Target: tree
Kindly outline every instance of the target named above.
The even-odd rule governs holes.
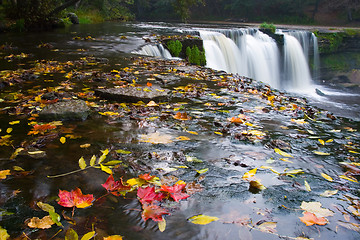
[[[356,11],[360,9],[360,0],[344,0],[340,1],[336,0],[327,0],[326,3],[329,8],[329,9],[336,10],[340,9],[346,11],[348,19],[350,22],[354,20],[353,19],[352,15],[353,11]]]

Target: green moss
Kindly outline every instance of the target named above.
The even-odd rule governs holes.
[[[275,25],[264,22],[260,25],[260,28],[264,29],[268,29],[273,33],[275,33],[276,29]]]
[[[200,51],[198,47],[196,46],[191,47],[193,48],[187,47],[186,50],[186,54],[188,61],[192,64],[200,65],[203,66],[206,64],[206,60],[205,53],[204,51]]]
[[[179,40],[173,41],[175,40],[170,40],[167,44],[167,46],[172,56],[177,57],[179,57],[180,52],[182,51],[182,44]]]
[[[355,36],[360,36],[360,30],[356,29],[345,29],[344,31],[346,35],[354,37]]]
[[[337,52],[339,49],[343,41],[344,35],[344,33],[318,33],[317,36],[319,39],[320,44],[319,49],[320,53],[328,53]]]

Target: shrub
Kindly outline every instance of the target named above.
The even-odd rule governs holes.
[[[188,47],[186,49],[186,54],[188,61],[192,64],[200,65],[203,66],[206,64],[206,60],[205,53],[204,51],[200,51],[197,46],[194,45],[192,48]]]
[[[271,24],[265,22],[261,24],[260,27],[260,28],[267,29],[271,30],[272,33],[275,33],[276,29],[275,24],[274,26],[271,22]]]
[[[179,57],[179,55],[182,50],[182,43],[178,40],[175,41],[171,40],[167,43],[167,46],[172,56],[177,57]]]

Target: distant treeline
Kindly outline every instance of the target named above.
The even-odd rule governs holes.
[[[134,20],[171,21],[208,20],[250,22],[254,21],[259,22],[289,23],[302,24],[322,23],[325,15],[331,17],[328,19],[340,19],[345,22],[359,21],[360,17],[360,0],[258,0],[0,0],[0,23],[5,19],[21,20],[27,26],[39,25],[57,17],[66,17],[66,14],[71,11],[84,15],[97,15],[97,18],[87,16],[90,23],[94,21],[90,19],[105,20]]]

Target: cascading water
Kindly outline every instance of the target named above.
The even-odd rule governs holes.
[[[139,50],[135,51],[133,51],[133,53],[143,55],[156,57],[160,57],[168,59],[171,59],[172,57],[170,53],[167,49],[164,48],[162,44],[152,45],[153,44],[149,44],[144,46]]]

